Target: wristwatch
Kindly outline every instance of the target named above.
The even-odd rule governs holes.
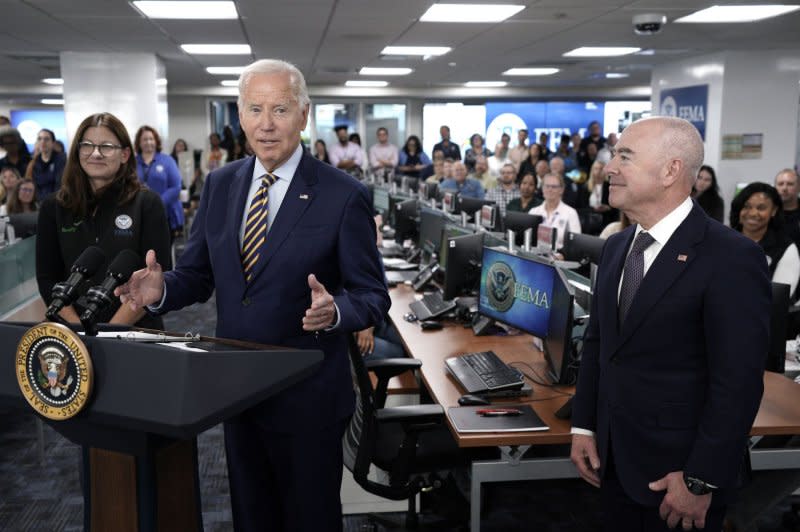
[[[693,494],[698,496],[712,493],[717,487],[701,480],[695,477],[689,475],[684,472],[683,477],[688,491]]]

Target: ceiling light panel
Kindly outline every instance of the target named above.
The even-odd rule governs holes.
[[[364,67],[360,69],[359,74],[367,76],[398,76],[407,75],[414,71],[410,68],[394,68],[368,67]]]
[[[469,81],[464,84],[465,87],[474,88],[493,88],[504,87],[508,85],[508,82],[502,81]]]
[[[180,47],[187,53],[195,55],[251,55],[251,47],[247,44],[184,44]]]
[[[202,19],[238,19],[238,14],[234,2],[230,1],[132,1],[132,5],[147,17],[153,19],[191,19],[195,20]]]
[[[519,68],[512,68],[502,73],[502,75],[509,76],[546,76],[554,74],[561,70],[557,68],[547,67],[538,67],[534,68],[523,67]]]
[[[209,74],[220,75],[240,75],[247,66],[212,66],[205,69]]]
[[[636,47],[580,47],[563,54],[566,57],[612,57],[628,55],[640,51],[640,48]]]
[[[451,51],[451,47],[431,46],[386,46],[381,52],[382,55],[393,55],[416,56],[441,56]]]
[[[758,21],[786,14],[800,9],[799,5],[730,5],[722,6],[717,5],[701,10],[689,15],[675,20],[676,23],[737,23]]]
[[[345,82],[345,86],[350,87],[368,87],[372,88],[379,87],[384,87],[388,86],[388,81],[372,80],[349,80]]]
[[[432,5],[420,18],[420,22],[445,22],[468,23],[494,23],[502,21],[518,13],[524,9],[525,5],[499,4],[458,4],[438,3]]]

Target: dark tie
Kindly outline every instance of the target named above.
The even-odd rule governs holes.
[[[268,189],[278,178],[272,174],[267,172],[261,179],[261,184],[251,202],[247,213],[241,253],[242,265],[246,281],[250,282],[252,278],[254,269],[259,259],[262,247],[265,241],[268,215]]]
[[[620,290],[618,310],[619,310],[619,321],[620,325],[623,323],[635,295],[640,285],[644,275],[644,263],[643,252],[654,242],[654,238],[648,233],[642,230],[637,236],[634,241],[632,248],[625,262],[622,285]]]

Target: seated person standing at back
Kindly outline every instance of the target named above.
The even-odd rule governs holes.
[[[535,195],[536,190],[536,177],[532,174],[527,172],[523,177],[519,185],[519,197],[508,202],[506,206],[506,212],[522,212],[527,213],[531,209],[541,204],[543,200]]]
[[[509,202],[520,197],[520,192],[515,183],[516,172],[513,164],[507,163],[502,167],[498,186],[488,191],[486,195],[486,199],[494,202],[499,206],[500,216],[505,217],[507,206]]]
[[[480,199],[484,199],[485,193],[483,188],[480,182],[473,178],[467,177],[467,169],[463,162],[458,161],[453,163],[453,178],[447,178],[442,181],[439,187],[441,192],[455,192],[464,197]]]
[[[563,178],[559,174],[551,173],[545,176],[543,185],[544,203],[530,210],[529,214],[539,215],[543,217],[542,225],[556,228],[556,249],[563,249],[565,232],[582,232],[580,221],[576,210],[563,202],[564,184]]]

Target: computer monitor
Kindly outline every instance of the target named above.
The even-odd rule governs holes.
[[[770,317],[770,340],[765,367],[765,370],[780,373],[784,373],[785,369],[786,347],[786,341],[790,300],[790,285],[782,283],[772,282],[772,299]]]
[[[36,235],[38,218],[39,213],[36,210],[35,212],[11,214],[9,216],[9,222],[14,228],[14,233],[16,238],[25,238]]]
[[[534,257],[517,255],[499,249],[483,248],[478,303],[479,314],[506,324],[542,339],[549,376],[557,383],[568,383],[571,379],[569,368],[571,361],[571,337],[574,299],[565,278],[556,267]]]
[[[440,250],[438,260],[441,272],[446,272],[448,262],[449,240],[455,237],[473,234],[474,231],[454,223],[446,222],[442,230]]]
[[[543,217],[539,215],[532,215],[527,213],[507,211],[503,223],[505,231],[512,230],[515,234],[515,241],[516,245],[521,246],[524,240],[524,232],[528,229],[532,229],[532,245],[536,245],[536,234],[539,224],[543,221]]]
[[[472,198],[459,195],[456,201],[456,212],[465,212],[469,215],[472,216],[485,205],[496,205],[495,201]]]
[[[499,209],[497,205],[483,205],[480,210],[479,219],[480,226],[490,231],[497,231],[499,228]]]
[[[433,198],[438,198],[438,183],[430,183],[424,180],[421,180],[418,186],[418,195],[420,200],[424,201],[428,201]]]
[[[399,202],[395,204],[394,217],[395,240],[401,243],[407,239],[414,239],[417,235],[417,224],[419,213],[419,202],[415,199],[410,199]]]
[[[423,205],[420,208],[419,238],[418,245],[422,252],[422,263],[428,263],[433,255],[439,253],[441,246],[442,232],[447,220],[444,214],[439,211]]]
[[[443,291],[443,299],[452,299],[466,292],[472,292],[477,288],[480,277],[482,254],[484,239],[484,233],[473,234],[449,238],[447,244],[447,269],[444,276]]]
[[[379,186],[373,188],[373,207],[377,212],[385,217],[390,208],[390,195],[388,189]]]
[[[586,264],[590,263],[599,264],[600,259],[606,240],[595,236],[572,232],[566,232],[564,240],[564,246],[562,252],[564,256],[565,260],[581,262],[582,264]]]
[[[543,339],[543,352],[548,366],[549,376],[554,383],[563,384],[574,384],[576,373],[573,369],[573,357],[572,336],[574,320],[574,295],[561,268],[554,267],[555,271],[551,304],[551,312],[547,334]]]
[[[444,212],[451,213],[455,212],[456,194],[452,192],[444,192],[442,199],[442,209]]]

